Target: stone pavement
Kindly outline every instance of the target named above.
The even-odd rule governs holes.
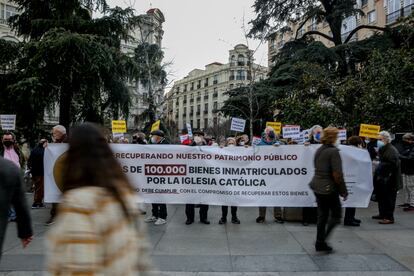
[[[367,275],[377,276],[395,275],[399,276],[414,275],[414,212],[406,213],[399,208],[396,212],[396,225],[380,225],[370,217],[377,213],[376,204],[371,204],[370,209],[357,209],[357,217],[362,219],[361,227],[349,227],[339,226],[334,233],[331,242],[336,252],[329,254],[320,254],[315,252],[313,246],[316,230],[315,226],[304,227],[299,223],[288,222],[280,225],[269,220],[271,208],[268,208],[267,223],[263,224],[254,223],[258,212],[257,208],[239,208],[240,225],[231,224],[223,225],[218,224],[221,212],[220,207],[210,205],[209,216],[212,225],[204,225],[197,222],[188,226],[185,223],[184,205],[168,205],[168,224],[161,226],[149,225],[148,232],[152,247],[151,252],[153,263],[156,268],[154,275],[168,276],[268,276],[272,275],[289,276],[300,276],[304,275],[317,276],[337,275],[342,276]],[[42,224],[48,217],[49,209],[32,210],[36,236],[34,240],[27,249],[22,249],[16,237],[15,227],[9,227],[0,264],[0,275],[15,276],[41,275],[44,268],[44,236],[48,228]],[[199,214],[196,208],[196,220]]]

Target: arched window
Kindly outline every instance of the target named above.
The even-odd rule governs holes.
[[[240,54],[238,56],[238,66],[245,66],[245,59],[244,55]]]
[[[230,65],[232,66],[236,66],[236,61],[237,63],[235,55],[232,55],[230,61]]]

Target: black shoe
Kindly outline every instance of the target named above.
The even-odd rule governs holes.
[[[283,218],[281,217],[275,217],[275,219],[274,219],[276,223],[280,223],[283,224],[284,222]]]
[[[325,243],[316,243],[315,246],[315,250],[318,252],[332,252],[333,248],[328,245]]]
[[[206,220],[200,220],[200,222],[207,225],[210,224],[210,221]]]
[[[264,223],[265,222],[265,218],[260,216],[258,218],[257,216],[256,223]]]
[[[359,219],[355,219],[354,217],[353,221],[360,224],[362,221]]]
[[[237,218],[232,218],[232,223],[235,224],[240,224],[240,220]]]
[[[192,224],[194,222],[191,220],[186,220],[185,224],[188,225]]]
[[[384,218],[379,215],[374,215],[376,216],[372,216],[372,219],[381,220]]]
[[[227,220],[226,218],[222,218],[219,220],[219,224],[222,224],[220,225],[225,224],[226,224]]]
[[[344,221],[344,225],[347,226],[360,226],[360,223],[359,223],[355,221]]]

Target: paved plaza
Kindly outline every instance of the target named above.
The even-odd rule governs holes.
[[[316,253],[313,247],[316,229],[314,225],[305,227],[295,221],[279,224],[269,220],[272,216],[268,207],[267,224],[258,224],[254,221],[258,213],[258,208],[239,208],[240,225],[231,224],[223,225],[218,224],[221,212],[220,207],[211,206],[209,212],[210,225],[201,224],[197,222],[189,226],[185,225],[184,205],[168,205],[168,224],[161,226],[149,225],[148,230],[151,247],[151,254],[155,270],[153,275],[190,276],[220,276],[229,275],[233,276],[274,275],[287,276],[292,275],[342,275],[346,276],[361,275],[383,276],[388,275],[414,275],[414,213],[405,213],[399,207],[396,212],[396,225],[380,225],[370,217],[377,212],[376,204],[371,204],[370,209],[357,209],[357,217],[362,219],[361,227],[349,227],[339,226],[334,233],[331,243],[335,250],[333,254],[324,254]],[[13,224],[9,225],[0,267],[0,275],[15,276],[41,275],[44,270],[44,236],[48,229],[43,223],[47,220],[49,209],[32,210],[34,223],[35,239],[27,249],[22,249],[16,237],[16,230]]]

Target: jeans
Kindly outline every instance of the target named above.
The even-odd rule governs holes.
[[[326,194],[318,194],[314,193],[316,198],[318,207],[317,208],[318,213],[317,224],[317,236],[316,243],[323,244],[329,236],[336,225],[340,223],[341,217],[341,211],[342,211],[339,197],[338,193],[333,193],[325,195]]]

